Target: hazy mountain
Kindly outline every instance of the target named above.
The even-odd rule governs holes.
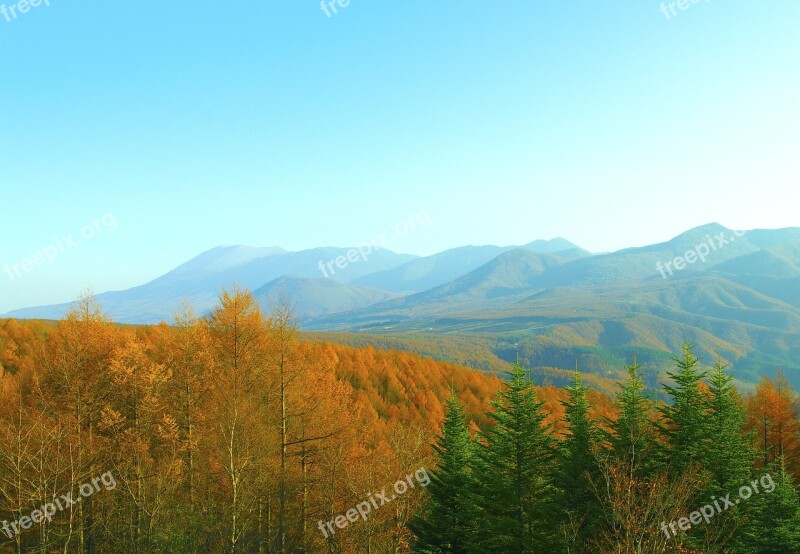
[[[467,246],[420,258],[378,250],[365,261],[340,248],[322,248],[290,253],[278,248],[224,247],[206,252],[152,282],[129,290],[98,295],[101,304],[116,321],[138,323],[168,320],[187,296],[200,314],[215,305],[220,287],[236,284],[251,289],[265,307],[282,292],[293,302],[307,329],[417,336],[421,334],[481,336],[486,343],[497,341],[497,357],[514,356],[508,344],[522,345],[543,364],[573,364],[578,357],[591,368],[607,368],[633,353],[652,364],[669,363],[669,354],[690,340],[708,360],[717,355],[734,364],[737,377],[751,383],[760,373],[786,369],[789,378],[800,385],[800,229],[734,231],[715,223],[689,230],[666,242],[594,256],[563,239],[535,241],[521,247]],[[16,317],[58,318],[63,315],[66,305],[19,310],[8,315]],[[414,292],[403,297],[397,292]]]
[[[253,290],[288,274],[306,278],[323,278],[320,266],[332,261],[333,271],[327,270],[331,281],[349,281],[369,272],[388,269],[405,263],[416,256],[399,254],[383,249],[371,253],[366,262],[351,255],[356,261],[346,260],[352,249],[327,247],[289,253],[279,248],[256,248],[241,246],[216,248],[201,254],[151,282],[128,290],[98,294],[97,298],[107,313],[116,321],[124,323],[156,323],[162,321],[170,321],[183,302],[188,299],[197,313],[202,314],[216,305],[220,289],[234,285]],[[71,303],[15,310],[5,317],[56,319],[63,317]],[[334,264],[338,257],[343,269]]]
[[[710,361],[718,354],[735,366],[737,376],[751,384],[760,373],[785,368],[794,382],[800,384],[800,234],[797,229],[754,231],[741,235],[714,223],[686,232],[664,243],[572,260],[518,249],[503,254],[469,274],[431,290],[328,318],[313,325],[315,329],[354,330],[364,333],[389,333],[397,337],[424,331],[435,334],[469,334],[498,337],[511,336],[518,342],[530,341],[529,349],[539,357],[538,364],[568,360],[564,349],[595,349],[591,356],[619,360],[618,349],[646,348],[663,355],[660,360],[669,363],[667,353],[676,351],[687,341],[698,344],[698,351]],[[705,263],[698,258],[678,269],[674,260],[690,251],[704,254]],[[669,261],[672,275],[665,268],[663,277],[657,264],[664,268]]]
[[[566,251],[576,252],[574,253],[583,252],[585,256],[591,254],[573,243],[563,238],[559,237],[551,240],[536,240],[525,245],[522,247],[538,253],[553,254],[562,253]]]
[[[254,291],[254,295],[267,313],[274,305],[284,298],[288,299],[294,309],[295,313],[301,321],[362,308],[396,296],[395,294],[366,287],[343,283],[330,279],[318,278],[312,279],[286,275],[275,280]]]
[[[415,293],[429,290],[457,279],[475,270],[506,252],[513,250],[518,247],[486,245],[488,246],[466,246],[452,249],[430,256],[418,258],[396,268],[367,275],[354,281],[354,283],[400,293]],[[550,240],[537,240],[523,246],[524,249],[539,253],[553,254],[568,260],[591,256],[589,252],[562,238]]]
[[[418,258],[393,269],[370,274],[355,280],[353,283],[400,293],[409,293],[425,291],[454,280],[487,263],[501,254],[510,250],[515,247],[481,246],[467,246],[449,250],[430,256]]]
[[[736,238],[735,232],[717,224],[711,224],[690,230],[667,242],[644,247],[630,248],[611,253],[580,257],[543,274],[537,279],[531,282],[531,287],[543,289],[566,286],[586,286],[658,277],[663,279],[661,271],[668,278],[676,275],[708,270],[716,265],[739,256],[760,250],[745,238]],[[679,256],[685,256],[687,252],[699,250],[704,253],[707,245],[709,253],[704,256],[705,263],[698,259],[692,264],[686,264],[683,270],[674,269],[674,259]],[[728,244],[718,248],[716,242],[709,244],[720,232],[735,239]],[[565,257],[566,251],[558,256]]]
[[[451,282],[407,298],[406,303],[413,305],[417,305],[433,301],[440,302],[444,301],[451,305],[459,303],[471,303],[477,300],[497,299],[530,290],[538,277],[550,270],[568,262],[566,259],[550,254],[542,254],[530,251],[525,248],[518,248],[502,254],[479,268]]]

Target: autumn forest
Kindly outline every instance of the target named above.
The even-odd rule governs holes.
[[[653,401],[634,362],[613,398],[586,387],[577,372],[571,387],[535,386],[524,366],[510,366],[507,380],[407,353],[351,347],[303,339],[286,304],[264,315],[248,291],[223,292],[217,310],[199,319],[187,305],[169,326],[120,326],[107,319],[91,295],[82,299],[63,320],[53,323],[4,320],[0,327],[0,518],[3,522],[1,552],[228,552],[233,553],[552,552],[800,552],[800,520],[795,482],[800,473],[800,443],[797,396],[783,378],[763,379],[754,394],[741,397],[722,365],[705,367],[686,345],[664,390],[670,402]],[[698,524],[680,521],[703,506],[767,475],[770,481],[744,503]],[[402,495],[378,495],[407,476]],[[421,471],[431,479],[414,483]],[[60,497],[65,501],[37,511]]]

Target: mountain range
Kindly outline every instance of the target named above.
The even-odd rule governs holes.
[[[561,367],[569,358],[582,360],[588,371],[613,376],[620,368],[613,365],[635,353],[643,364],[659,372],[684,342],[694,343],[707,362],[718,356],[735,367],[734,373],[742,384],[752,383],[762,374],[784,369],[792,382],[800,381],[800,228],[735,231],[714,223],[687,231],[664,243],[601,254],[591,253],[562,238],[535,241],[519,246],[464,246],[422,258],[378,249],[365,260],[347,255],[351,248],[319,248],[290,253],[280,248],[221,247],[205,252],[153,281],[125,291],[101,293],[97,297],[107,313],[118,322],[139,324],[169,321],[187,298],[200,315],[213,307],[222,288],[235,285],[250,289],[266,309],[281,296],[290,299],[305,330],[356,333],[366,336],[469,335],[485,338],[493,355],[512,356],[507,346],[512,343],[534,364]],[[64,316],[69,303],[16,310],[3,317],[54,319]],[[325,261],[348,259],[333,272],[321,270]],[[477,360],[463,359],[461,363],[480,365]]]

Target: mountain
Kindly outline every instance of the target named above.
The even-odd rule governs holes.
[[[496,300],[529,290],[535,286],[536,279],[548,271],[570,261],[551,254],[541,254],[530,251],[525,248],[518,248],[500,255],[486,264],[451,282],[407,298],[406,303],[410,305],[420,305],[432,302],[445,303],[451,306],[457,304],[472,304],[479,301]]]
[[[394,292],[411,294],[430,290],[459,278],[490,262],[502,254],[515,249],[515,245],[503,247],[488,245],[486,246],[466,246],[452,249],[430,256],[418,258],[396,268],[371,274],[354,281],[354,283]],[[562,238],[549,240],[539,240],[526,244],[522,248],[536,253],[553,254],[568,260],[591,256],[589,252]]]
[[[576,257],[588,256],[590,253],[564,238],[559,237],[551,240],[536,240],[523,246],[523,248],[539,253],[550,254],[562,254],[562,257],[574,257],[572,256],[563,256],[563,253],[570,252],[581,255]]]
[[[467,246],[449,250],[433,255],[412,260],[396,268],[370,274],[355,280],[354,283],[399,293],[411,293],[425,291],[451,281],[474,270],[514,247],[483,246]]]
[[[423,331],[430,335],[471,335],[496,341],[491,353],[513,361],[509,340],[531,354],[531,363],[569,369],[580,358],[590,371],[610,371],[607,361],[630,362],[633,355],[653,362],[653,371],[669,366],[669,354],[688,341],[698,345],[698,350],[709,362],[719,355],[733,365],[742,385],[753,384],[761,373],[773,373],[783,367],[793,384],[800,382],[800,229],[763,230],[737,233],[716,223],[693,229],[664,243],[571,260],[546,254],[535,254],[522,249],[509,251],[463,277],[430,290],[317,321],[310,327],[321,330],[412,336]],[[488,357],[484,351],[474,360],[461,360],[471,366]]]
[[[563,239],[552,241],[538,241],[502,254],[482,266],[455,280],[426,291],[366,308],[351,314],[356,322],[365,316],[370,319],[382,312],[387,316],[399,316],[430,317],[438,314],[480,309],[494,309],[501,305],[520,301],[534,293],[559,288],[590,287],[606,284],[651,279],[659,276],[658,265],[673,261],[675,257],[694,249],[712,233],[735,233],[716,224],[711,224],[687,232],[665,243],[639,248],[631,248],[608,254],[590,256],[574,255],[576,247]],[[758,247],[740,241],[739,245],[719,254],[713,262],[719,263],[723,260],[757,251]],[[532,248],[540,250],[556,250],[557,254],[535,253]],[[703,269],[707,270],[715,264],[709,262]]]
[[[196,312],[203,314],[215,304],[221,288],[235,285],[255,291],[283,277],[310,279],[328,279],[334,282],[351,284],[365,289],[327,286],[326,291],[338,290],[333,299],[324,298],[322,286],[288,287],[298,293],[304,316],[313,317],[336,314],[340,311],[362,309],[371,299],[376,303],[395,298],[397,294],[423,291],[451,281],[481,266],[514,247],[483,246],[458,248],[423,258],[406,254],[398,254],[382,248],[361,255],[357,248],[322,247],[295,252],[289,252],[279,247],[222,246],[203,253],[150,282],[127,290],[101,293],[96,296],[110,317],[121,323],[154,323],[171,320],[184,301],[189,300]],[[4,316],[25,319],[62,319],[72,302],[14,310]],[[568,257],[582,256],[584,251],[565,239],[550,241],[536,241],[528,246],[532,249],[548,250],[569,249]],[[320,304],[316,307],[312,306],[311,298]]]
[[[125,291],[100,294],[98,298],[110,315],[120,322],[144,323],[168,320],[187,296],[201,314],[214,304],[220,288],[234,284],[251,289],[265,308],[283,294],[294,304],[306,331],[355,333],[379,347],[389,335],[395,343],[413,336],[409,349],[421,348],[427,337],[467,337],[457,345],[459,363],[483,368],[514,359],[519,353],[533,365],[562,370],[573,370],[575,361],[599,378],[613,378],[616,371],[635,356],[651,373],[651,385],[657,384],[658,373],[670,363],[670,356],[686,341],[698,344],[698,352],[710,362],[718,355],[732,365],[741,386],[749,386],[762,374],[784,369],[791,382],[800,385],[800,229],[735,231],[714,222],[685,232],[665,242],[593,255],[564,239],[534,241],[519,247],[467,246],[420,258],[383,251],[374,252],[366,262],[349,249],[323,248],[290,253],[278,248],[223,247],[206,252],[147,284]],[[64,314],[67,304],[14,311],[12,317],[57,318]],[[435,351],[444,352],[447,338]]]
[[[371,253],[366,262],[351,254],[356,249],[327,247],[294,252],[288,252],[278,247],[260,248],[233,246],[215,248],[200,255],[146,284],[123,291],[108,292],[96,295],[98,300],[111,318],[122,323],[156,323],[162,321],[170,321],[185,300],[189,300],[197,313],[202,314],[216,304],[220,290],[234,285],[255,290],[283,276],[290,275],[306,278],[323,278],[321,267],[332,261],[333,271],[327,270],[328,278],[335,281],[346,282],[371,272],[393,268],[416,257],[411,255],[399,254],[383,249]],[[6,317],[29,319],[59,319],[64,315],[72,303],[21,309],[10,312]],[[343,269],[336,265],[337,257]],[[347,260],[348,253],[355,261]]]
[[[252,292],[264,309],[265,313],[269,313],[270,308],[283,298],[289,299],[299,319],[305,321],[333,314],[359,309],[398,296],[395,294],[366,287],[343,283],[330,279],[318,278],[312,279],[286,275],[275,280]]]

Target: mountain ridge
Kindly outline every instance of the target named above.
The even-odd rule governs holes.
[[[295,303],[303,327],[310,331],[402,336],[408,335],[488,337],[489,343],[519,343],[553,367],[565,360],[564,349],[595,348],[609,359],[617,359],[620,349],[647,348],[660,353],[652,359],[662,359],[688,341],[698,344],[698,352],[736,364],[737,378],[746,383],[782,367],[800,379],[800,228],[736,232],[715,222],[686,231],[665,242],[594,255],[563,239],[530,242],[519,246],[464,246],[421,258],[378,250],[366,261],[353,256],[333,275],[323,276],[317,264],[348,254],[349,249],[328,247],[290,253],[278,247],[220,247],[207,251],[148,283],[132,289],[98,295],[98,299],[115,320],[125,323],[153,323],[171,320],[171,310],[188,296],[200,314],[216,301],[222,287],[234,285],[251,289],[264,307],[282,293]],[[52,319],[63,316],[69,303],[16,311],[5,316]]]

